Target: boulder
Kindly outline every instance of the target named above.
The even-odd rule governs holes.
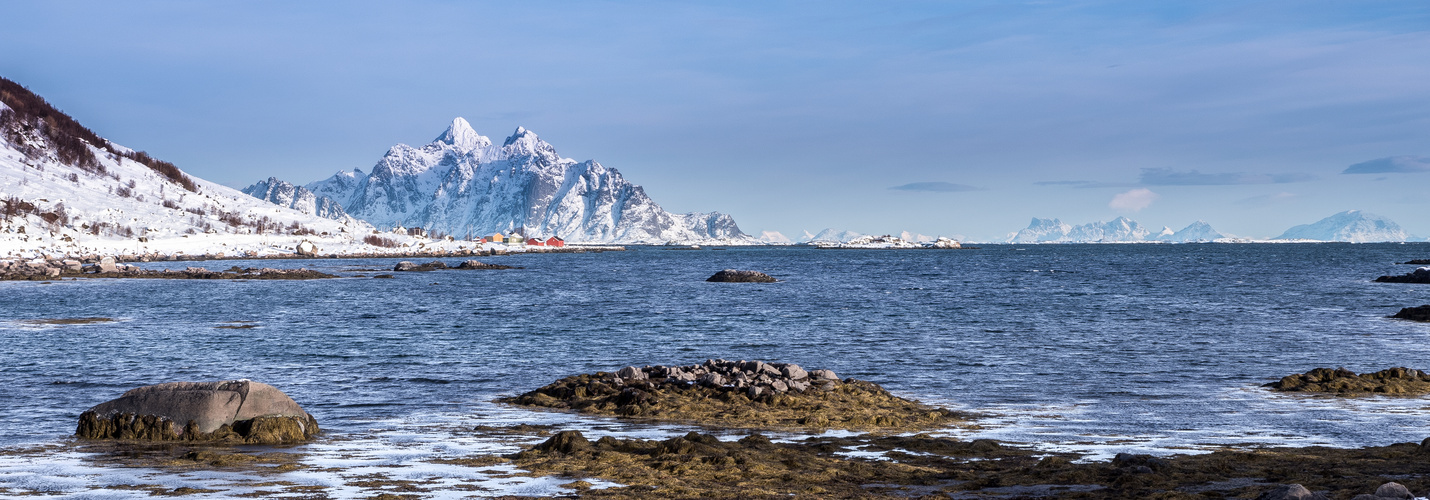
[[[809,376],[807,372],[797,365],[791,364],[784,366],[781,370],[782,374],[787,378],[791,380],[798,380],[806,378]]]
[[[413,262],[409,261],[401,261],[394,266],[393,270],[401,272],[406,271],[414,271],[425,270]]]
[[[300,256],[315,257],[318,255],[318,250],[315,244],[308,240],[304,240],[297,245],[296,250],[296,254]]]
[[[119,398],[93,407],[81,414],[75,436],[84,439],[118,439],[152,441],[211,441],[254,444],[280,444],[306,441],[319,431],[316,420],[283,392],[267,384],[245,380],[214,382],[172,382],[130,389]]]
[[[1318,493],[1313,493],[1303,486],[1299,484],[1292,484],[1288,485],[1283,485],[1268,491],[1255,498],[1258,500],[1324,500],[1327,498],[1324,494]]]
[[[776,279],[762,272],[747,270],[726,269],[718,272],[713,275],[706,280],[708,282],[747,282],[770,283],[776,282]]]
[[[837,375],[832,370],[822,369],[809,371],[811,379],[822,380],[838,381],[839,379]]]
[[[458,265],[457,269],[483,269],[487,267],[487,265],[479,261],[475,260],[467,260]]]
[[[1389,482],[1379,486],[1375,492],[1375,496],[1381,498],[1406,499],[1412,499],[1416,497],[1405,486],[1395,482]]]
[[[98,271],[101,273],[112,273],[120,271],[116,265],[115,257],[109,256],[105,257],[101,258],[98,264]]]
[[[647,374],[640,369],[633,366],[628,366],[618,371],[617,374],[621,379],[628,380],[644,380],[648,378]]]

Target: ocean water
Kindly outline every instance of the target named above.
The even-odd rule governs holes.
[[[501,407],[491,399],[536,388],[565,375],[646,364],[694,364],[709,358],[780,360],[879,383],[898,394],[984,415],[984,429],[955,433],[1103,455],[1119,451],[1190,452],[1220,445],[1323,445],[1354,447],[1414,441],[1430,437],[1430,400],[1419,398],[1322,398],[1273,394],[1259,385],[1318,367],[1344,367],[1360,372],[1399,366],[1430,368],[1430,325],[1387,319],[1401,307],[1430,303],[1430,285],[1374,284],[1375,276],[1410,272],[1404,260],[1430,257],[1430,244],[989,245],[977,250],[939,251],[746,248],[688,251],[638,247],[626,252],[501,256],[483,260],[525,269],[402,273],[394,279],[355,278],[306,281],[91,280],[56,282],[0,282],[0,447],[59,442],[72,433],[78,413],[133,387],[166,381],[247,378],[277,385],[316,416],[331,436],[374,436],[411,423],[401,434],[421,443],[442,441],[445,430],[427,434],[415,422],[455,421],[464,426],[485,415],[503,421],[566,419],[572,425],[603,425],[597,420]],[[305,266],[346,276],[378,274],[399,259],[145,263],[149,267]],[[773,284],[709,284],[703,279],[723,268],[759,269],[782,280]],[[116,321],[79,325],[37,325],[34,320],[106,316]],[[392,436],[374,441],[376,448],[401,446]]]

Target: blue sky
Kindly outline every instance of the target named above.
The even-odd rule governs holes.
[[[272,175],[301,184],[352,168],[368,169],[392,144],[429,142],[456,116],[466,117],[479,132],[500,140],[520,125],[535,131],[567,157],[596,160],[619,170],[669,210],[732,213],[745,231],[777,230],[789,235],[833,227],[868,233],[910,231],[983,240],[1002,237],[1040,216],[1080,223],[1126,215],[1152,227],[1181,227],[1202,218],[1224,233],[1263,238],[1348,208],[1390,216],[1412,233],[1430,237],[1430,191],[1416,188],[1430,178],[1430,4],[1423,2],[568,2],[6,2],[7,26],[0,33],[0,74],[30,87],[104,136],[174,162],[195,175],[238,187]]]

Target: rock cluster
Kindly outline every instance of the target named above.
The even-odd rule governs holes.
[[[285,394],[270,385],[244,380],[215,382],[172,382],[130,389],[119,398],[95,406],[81,414],[75,436],[84,439],[114,439],[152,441],[189,441],[264,444],[303,442],[319,431],[316,420]]]
[[[1402,263],[1402,264],[1415,265],[1430,265],[1430,259],[1414,259]]]
[[[420,265],[410,261],[403,261],[398,263],[394,266],[393,271],[402,272],[421,272],[445,269],[472,270],[486,270],[511,269],[514,267],[510,266],[491,264],[486,264],[476,260],[465,260],[454,268],[441,261],[434,261]]]
[[[1430,305],[1424,305],[1416,307],[1409,307],[1403,308],[1392,317],[1392,318],[1426,322],[1430,322]]]
[[[908,429],[942,427],[955,423],[959,417],[952,412],[894,396],[874,383],[851,379],[841,380],[831,370],[807,370],[795,364],[730,360],[708,360],[700,365],[627,367],[617,371],[570,376],[525,394],[498,401],[516,404],[576,410],[585,413],[703,423],[736,427],[786,426],[859,429],[896,428]]]
[[[1277,487],[1258,496],[1255,500],[1328,500],[1328,496],[1321,492],[1314,492],[1299,484],[1290,484]],[[1350,500],[1407,500],[1416,498],[1405,485],[1394,482],[1388,482],[1379,486],[1373,494],[1362,494],[1354,496]]]
[[[37,261],[17,263],[0,262],[0,280],[40,280],[58,278],[134,278],[167,279],[304,279],[333,278],[338,276],[306,269],[240,268],[235,266],[223,271],[211,271],[202,267],[189,267],[182,269],[149,270],[130,265],[118,263],[113,257],[104,257],[91,264],[83,264],[76,260],[66,260],[53,262]]]
[[[1430,283],[1430,267],[1421,267],[1408,274],[1396,276],[1381,276],[1375,279],[1376,282],[1391,283]]]
[[[706,280],[708,282],[745,282],[772,283],[778,280],[762,272],[747,270],[726,269],[717,272]]]
[[[1314,392],[1347,395],[1371,393],[1393,395],[1416,395],[1430,393],[1430,374],[1410,368],[1398,367],[1373,373],[1359,374],[1344,368],[1331,369],[1327,368],[1317,368],[1303,374],[1289,375],[1276,382],[1264,385],[1278,391],[1297,392]]]
[[[833,371],[823,369],[808,371],[795,364],[781,363],[767,363],[760,361],[732,361],[719,359],[707,360],[704,364],[684,366],[648,366],[641,368],[629,366],[616,372],[613,381],[616,385],[629,385],[633,382],[648,381],[667,383],[693,383],[712,388],[731,388],[744,391],[750,397],[794,391],[802,393],[812,388],[826,390],[841,381]]]

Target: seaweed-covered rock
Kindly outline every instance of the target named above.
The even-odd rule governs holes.
[[[1426,322],[1430,322],[1430,305],[1424,305],[1416,307],[1409,307],[1403,308],[1392,317],[1392,318]]]
[[[1381,276],[1375,279],[1376,282],[1391,283],[1430,283],[1430,267],[1421,267],[1408,274],[1396,276]]]
[[[851,379],[840,381],[828,370],[807,371],[797,365],[754,361],[708,360],[702,365],[626,367],[614,373],[602,372],[567,377],[539,389],[499,401],[512,404],[574,410],[582,413],[749,428],[780,427],[859,429],[918,429],[944,427],[958,423],[963,419],[956,413],[894,396],[877,384]]]
[[[1273,390],[1291,392],[1312,392],[1344,395],[1367,394],[1408,395],[1418,395],[1430,393],[1430,374],[1410,368],[1398,367],[1373,373],[1359,374],[1344,368],[1331,369],[1327,368],[1317,368],[1302,374],[1289,375],[1278,381],[1265,385]]]
[[[316,420],[284,393],[270,385],[245,380],[215,382],[173,382],[141,387],[127,391],[120,398],[99,404],[81,414],[75,435],[84,439],[122,439],[152,441],[212,441],[232,443],[270,444],[301,442],[313,437],[319,430]]]
[[[713,275],[706,280],[708,282],[748,282],[769,283],[776,282],[776,279],[762,272],[747,270],[726,269],[718,272]]]
[[[490,270],[511,269],[511,266],[492,264],[488,264],[475,260],[466,260],[457,266],[456,269],[463,270]]]

